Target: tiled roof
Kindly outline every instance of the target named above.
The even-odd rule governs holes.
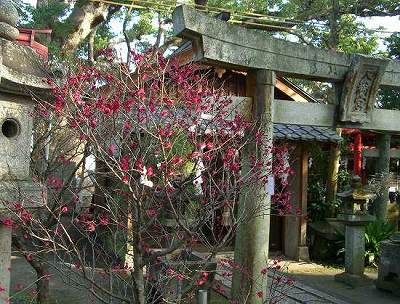
[[[337,143],[342,141],[342,137],[338,135],[333,129],[326,127],[311,126],[288,124],[282,124],[274,123],[274,138],[283,140],[284,139],[288,140],[303,141],[311,141],[328,142]]]

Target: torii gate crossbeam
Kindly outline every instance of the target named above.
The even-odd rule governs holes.
[[[338,82],[343,81],[352,63],[351,55],[299,44],[269,37],[263,31],[246,28],[231,24],[199,12],[190,7],[182,6],[175,9],[173,17],[175,35],[192,39],[196,45],[196,59],[208,63],[248,69],[268,69],[284,75],[318,80]],[[381,82],[381,86],[400,87],[400,61],[390,61],[387,67]]]

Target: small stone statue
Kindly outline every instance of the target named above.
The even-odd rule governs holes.
[[[393,292],[395,295],[400,296],[400,236],[400,232],[398,232],[393,235],[391,239],[386,241],[382,242],[381,247],[381,256],[380,258],[378,278],[376,284],[377,288]]]

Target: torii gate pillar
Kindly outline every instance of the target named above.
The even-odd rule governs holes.
[[[244,216],[244,220],[248,218],[249,210],[252,215],[248,220],[242,221],[237,228],[235,244],[235,264],[241,266],[233,276],[232,299],[244,304],[246,300],[250,303],[256,304],[265,302],[260,292],[265,295],[266,290],[267,278],[262,275],[261,270],[267,266],[268,260],[271,203],[271,198],[270,194],[266,192],[266,187],[260,186],[256,189],[248,189],[251,191],[244,191],[240,199],[238,214]],[[258,127],[263,133],[263,143],[258,155],[264,162],[263,175],[268,176],[272,175],[271,168],[273,136],[273,115],[272,104],[274,97],[274,90],[276,79],[274,71],[266,70],[255,70],[248,72],[247,81],[247,95],[253,97],[253,118],[257,123]],[[255,145],[249,145],[247,153],[256,154]],[[250,168],[247,162],[242,164],[242,169],[244,173]]]

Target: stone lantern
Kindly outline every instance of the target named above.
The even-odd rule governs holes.
[[[368,213],[368,205],[375,197],[375,195],[362,187],[360,177],[354,176],[352,180],[351,190],[342,193],[338,193],[344,204],[343,212],[338,215],[337,220],[345,224],[345,272],[335,276],[335,280],[343,282],[354,287],[361,285],[365,282],[364,268],[365,258],[365,226],[370,222],[374,221],[376,218]]]
[[[29,172],[32,132],[34,103],[31,98],[32,94],[45,94],[49,88],[44,80],[47,76],[43,63],[33,49],[16,43],[19,32],[16,26],[18,14],[16,9],[10,0],[0,0],[0,130],[0,217],[9,217],[8,213],[13,207],[13,202],[19,201],[26,208],[35,208],[41,205],[43,193],[43,188],[31,181]],[[12,229],[0,223],[0,285],[6,290],[0,294],[0,304],[8,303],[10,283],[11,251],[11,245]]]

